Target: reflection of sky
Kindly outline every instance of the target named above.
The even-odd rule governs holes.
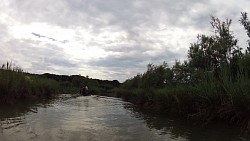
[[[4,130],[4,136],[9,139],[34,140],[99,140],[101,141],[106,140],[143,140],[148,139],[153,140],[157,139],[157,135],[150,131],[150,129],[144,124],[142,120],[136,118],[131,116],[126,109],[123,108],[125,102],[120,101],[116,99],[111,99],[100,97],[77,97],[79,98],[63,99],[54,103],[47,107],[42,107],[38,108],[36,113],[30,112],[25,115],[23,120],[24,124],[8,130]]]
[[[208,141],[213,134],[218,137],[222,136],[222,139],[228,139],[233,138],[237,139],[239,138],[230,132],[235,130],[226,131],[225,129],[221,128],[223,130],[214,130],[214,128],[207,130],[199,131],[200,128],[194,128],[187,124],[164,118],[143,114],[135,109],[133,105],[119,100],[115,98],[108,98],[96,96],[80,97],[72,98],[68,95],[64,95],[56,101],[46,106],[38,107],[34,112],[29,112],[22,116],[11,118],[9,117],[10,125],[20,124],[7,129],[2,129],[2,134],[0,129],[0,140],[8,139],[9,140],[57,140],[73,140],[71,141],[80,140],[85,140],[89,141],[93,140],[98,141],[108,141],[112,140],[116,141],[125,140],[134,140],[138,141],[159,140],[175,141],[176,140],[180,141],[191,140],[197,141],[204,137],[209,137],[202,139]],[[0,121],[5,124],[0,127],[6,127],[7,123],[6,121]],[[224,130],[227,132],[219,132]]]

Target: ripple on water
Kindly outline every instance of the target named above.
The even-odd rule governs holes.
[[[0,140],[22,140],[27,141],[32,140],[51,140],[56,141],[67,140],[108,141],[112,140],[114,141],[131,140],[146,141],[150,140],[159,141],[167,140],[174,141],[187,141],[185,140],[195,141],[202,140],[209,141],[210,137],[208,137],[217,135],[210,131],[216,129],[206,130],[202,131],[200,127],[193,127],[184,123],[169,119],[160,117],[158,116],[145,114],[131,104],[120,99],[100,96],[75,96],[64,94],[53,100],[48,103],[38,104],[31,106],[22,108],[18,114],[16,110],[11,114],[5,114],[4,118],[1,118],[0,127]],[[246,140],[246,136],[238,136],[236,137],[229,132],[222,133],[218,136],[229,136],[221,138],[217,136],[216,140],[232,140]],[[14,109],[7,109],[10,110],[14,110]]]

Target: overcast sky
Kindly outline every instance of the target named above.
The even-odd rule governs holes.
[[[250,13],[249,8],[250,0],[162,0],[1,0],[0,7],[0,63],[11,61],[20,66],[26,71],[33,73],[50,73],[71,75],[78,74],[94,78],[123,81],[145,71],[148,63],[160,64],[165,61],[172,65],[176,59],[183,60],[187,58],[187,52],[190,44],[196,41],[198,33],[211,34],[210,17],[212,15],[216,16],[223,20],[229,18],[233,20],[232,29],[234,33],[240,40],[240,45],[246,46],[246,34],[243,28],[238,21],[242,11]]]

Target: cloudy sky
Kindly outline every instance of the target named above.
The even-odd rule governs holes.
[[[212,15],[216,16],[223,20],[229,18],[233,20],[232,29],[234,33],[240,40],[240,45],[245,46],[247,39],[243,27],[239,25],[240,12],[244,11],[250,13],[250,0],[171,0],[1,0],[0,7],[0,63],[11,61],[20,66],[26,71],[33,73],[51,73],[71,75],[76,74],[87,75],[92,78],[106,79],[111,80],[117,79],[121,82],[135,75],[140,72],[144,72],[148,63],[160,64],[165,61],[172,65],[176,59],[181,60],[186,59],[188,49],[191,43],[195,42],[198,33],[211,34],[210,17]]]

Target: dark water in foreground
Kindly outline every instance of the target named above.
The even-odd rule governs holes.
[[[182,121],[145,114],[142,113],[131,104],[116,98],[101,97],[95,96],[89,96],[85,97],[81,96],[62,95],[56,99],[49,102],[44,102],[36,104],[23,103],[14,107],[0,107],[0,141],[17,141],[15,140],[24,141],[34,140],[37,141],[47,141],[52,140],[59,141],[63,140],[72,141],[82,140],[85,141],[121,141],[125,140],[138,141],[218,141],[246,141],[250,140],[249,136],[227,126],[218,124],[207,127],[203,127]]]

